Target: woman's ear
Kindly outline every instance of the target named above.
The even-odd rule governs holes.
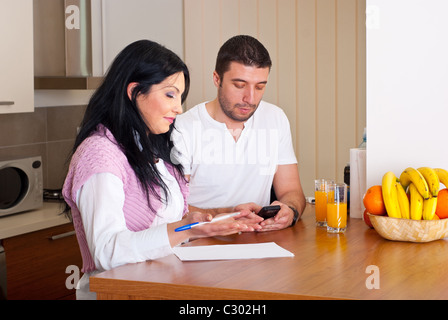
[[[129,84],[127,88],[127,94],[130,100],[132,101],[132,97],[134,88],[139,84],[136,82],[133,82],[129,83]]]

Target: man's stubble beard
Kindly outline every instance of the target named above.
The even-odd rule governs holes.
[[[221,89],[218,89],[218,100],[221,109],[226,116],[235,121],[242,122],[244,122],[248,120],[253,114],[256,110],[258,106],[259,105],[251,105],[245,104],[247,105],[236,104],[232,107],[231,108],[230,103],[221,92]],[[239,108],[241,107],[249,107],[253,109],[249,114],[241,116],[235,114],[235,109]]]

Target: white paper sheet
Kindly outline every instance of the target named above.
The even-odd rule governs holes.
[[[174,247],[173,250],[175,254],[180,260],[185,261],[210,260],[248,259],[270,258],[285,257],[293,257],[294,254],[272,242],[267,243],[244,244],[224,245],[197,246],[187,247]]]

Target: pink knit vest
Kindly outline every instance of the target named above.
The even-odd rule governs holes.
[[[101,125],[95,133],[84,141],[78,148],[72,158],[69,169],[63,188],[63,194],[66,201],[71,208],[71,211],[83,262],[82,272],[90,272],[96,269],[92,255],[88,247],[82,220],[78,209],[76,205],[76,196],[78,191],[82,186],[93,174],[106,172],[114,174],[123,181],[125,197],[125,201],[123,209],[127,228],[132,231],[140,231],[150,228],[156,214],[149,208],[145,192],[142,189],[135,174],[112,134],[108,129]],[[184,198],[184,215],[188,209],[187,201],[188,191],[188,186],[186,182],[177,172],[173,167],[167,164],[167,169],[177,180]],[[150,202],[156,212],[162,207],[160,201],[150,195]],[[159,194],[161,190],[157,190]]]

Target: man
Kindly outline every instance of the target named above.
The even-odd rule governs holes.
[[[262,206],[270,205],[271,188],[273,186],[277,200],[271,205],[280,205],[281,209],[274,217],[264,220],[257,216],[252,216],[257,231],[279,230],[295,224],[305,208],[305,199],[300,181],[296,158],[293,149],[289,122],[282,109],[262,100],[272,63],[267,50],[259,41],[250,36],[240,35],[230,39],[219,49],[213,80],[217,90],[217,97],[212,101],[202,103],[194,107],[184,114],[177,117],[172,138],[177,150],[176,158],[183,165],[185,174],[190,183],[190,195],[189,199],[190,211],[205,211],[215,214],[246,209],[258,213]]]

